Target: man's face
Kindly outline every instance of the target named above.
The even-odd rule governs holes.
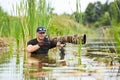
[[[46,33],[44,32],[36,32],[37,37],[39,40],[43,40],[46,35]]]

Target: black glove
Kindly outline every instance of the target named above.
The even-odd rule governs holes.
[[[47,46],[50,44],[50,41],[47,35],[43,40],[44,45]]]
[[[50,44],[49,38],[47,36],[42,40],[43,41],[38,43],[38,44],[40,47],[47,46]]]

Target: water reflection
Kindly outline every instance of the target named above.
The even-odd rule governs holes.
[[[76,51],[77,49],[75,45],[74,49],[73,47],[68,47],[66,48],[66,52],[67,54],[65,56],[66,65],[62,66],[63,65],[57,65],[57,67],[43,67],[41,71],[40,71],[33,69],[33,70],[27,67],[28,64],[24,63],[24,52],[16,53],[18,52],[13,52],[12,54],[9,52],[4,52],[0,54],[0,80],[34,80],[119,80],[120,78],[120,66],[118,62],[112,62],[115,64],[112,66],[108,66],[104,61],[103,56],[94,57],[90,57],[83,55],[82,55],[81,59],[82,63],[82,66],[77,65],[78,63],[78,57],[72,53],[74,53],[74,51],[69,51],[73,49],[75,50]],[[53,55],[60,56],[57,53]],[[60,62],[59,60],[56,61]],[[81,53],[83,54],[85,53]],[[108,60],[109,62],[109,59]]]
[[[22,64],[23,61],[23,57],[21,53],[20,57],[21,55],[20,59],[19,57],[20,63],[17,63],[17,59],[18,61],[17,56],[16,54],[18,53],[14,53],[12,56],[9,52],[3,52],[5,53],[1,53],[0,58],[0,63],[1,61],[0,66],[0,80],[7,80],[5,79],[10,80],[23,80],[23,76],[22,78],[23,74],[23,62]]]

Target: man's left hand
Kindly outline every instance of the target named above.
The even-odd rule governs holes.
[[[57,43],[57,47],[64,47],[66,45],[64,43],[58,42]]]

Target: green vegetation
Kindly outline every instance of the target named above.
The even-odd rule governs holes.
[[[0,36],[3,36],[1,37],[5,36],[9,36],[10,31],[9,18],[8,14],[4,12],[3,11],[1,7],[0,8]]]
[[[110,26],[114,23],[119,23],[120,21],[120,17],[119,19],[120,15],[119,9],[120,7],[120,1],[118,0],[113,1],[115,2],[108,3],[108,0],[107,0],[105,4],[100,4],[102,3],[98,1],[98,2],[93,3],[89,3],[89,4],[86,9],[84,13],[83,19],[84,19],[83,23],[85,24],[89,24],[89,27],[93,26],[91,25],[92,23],[95,27],[106,26]]]
[[[95,31],[99,28],[103,27],[103,26],[108,29],[109,29],[109,34],[112,35],[110,34],[114,35],[112,36],[118,43],[119,46],[120,44],[120,37],[119,39],[120,33],[120,10],[120,0],[114,0],[114,2],[108,3],[108,0],[103,5],[101,2],[89,3],[89,4],[86,9],[85,12],[81,12],[81,7],[80,0],[76,0],[76,12],[74,12],[71,15],[67,14],[58,15],[54,13],[53,12],[54,9],[50,7],[50,3],[46,0],[37,0],[37,3],[36,0],[21,0],[20,6],[17,6],[17,16],[11,16],[4,12],[0,6],[0,18],[1,16],[0,23],[0,37],[7,37],[11,39],[12,39],[12,43],[9,41],[8,41],[10,44],[10,49],[12,50],[11,44],[14,44],[15,41],[16,43],[16,48],[18,51],[22,49],[25,49],[27,41],[35,37],[35,31],[37,26],[45,26],[47,29],[47,34],[50,36],[56,36],[72,34],[81,34],[86,33],[88,39],[92,37],[98,36],[98,31]],[[118,53],[120,53],[120,50],[118,50]],[[81,48],[80,45],[79,47]],[[113,37],[114,36],[116,37]]]

